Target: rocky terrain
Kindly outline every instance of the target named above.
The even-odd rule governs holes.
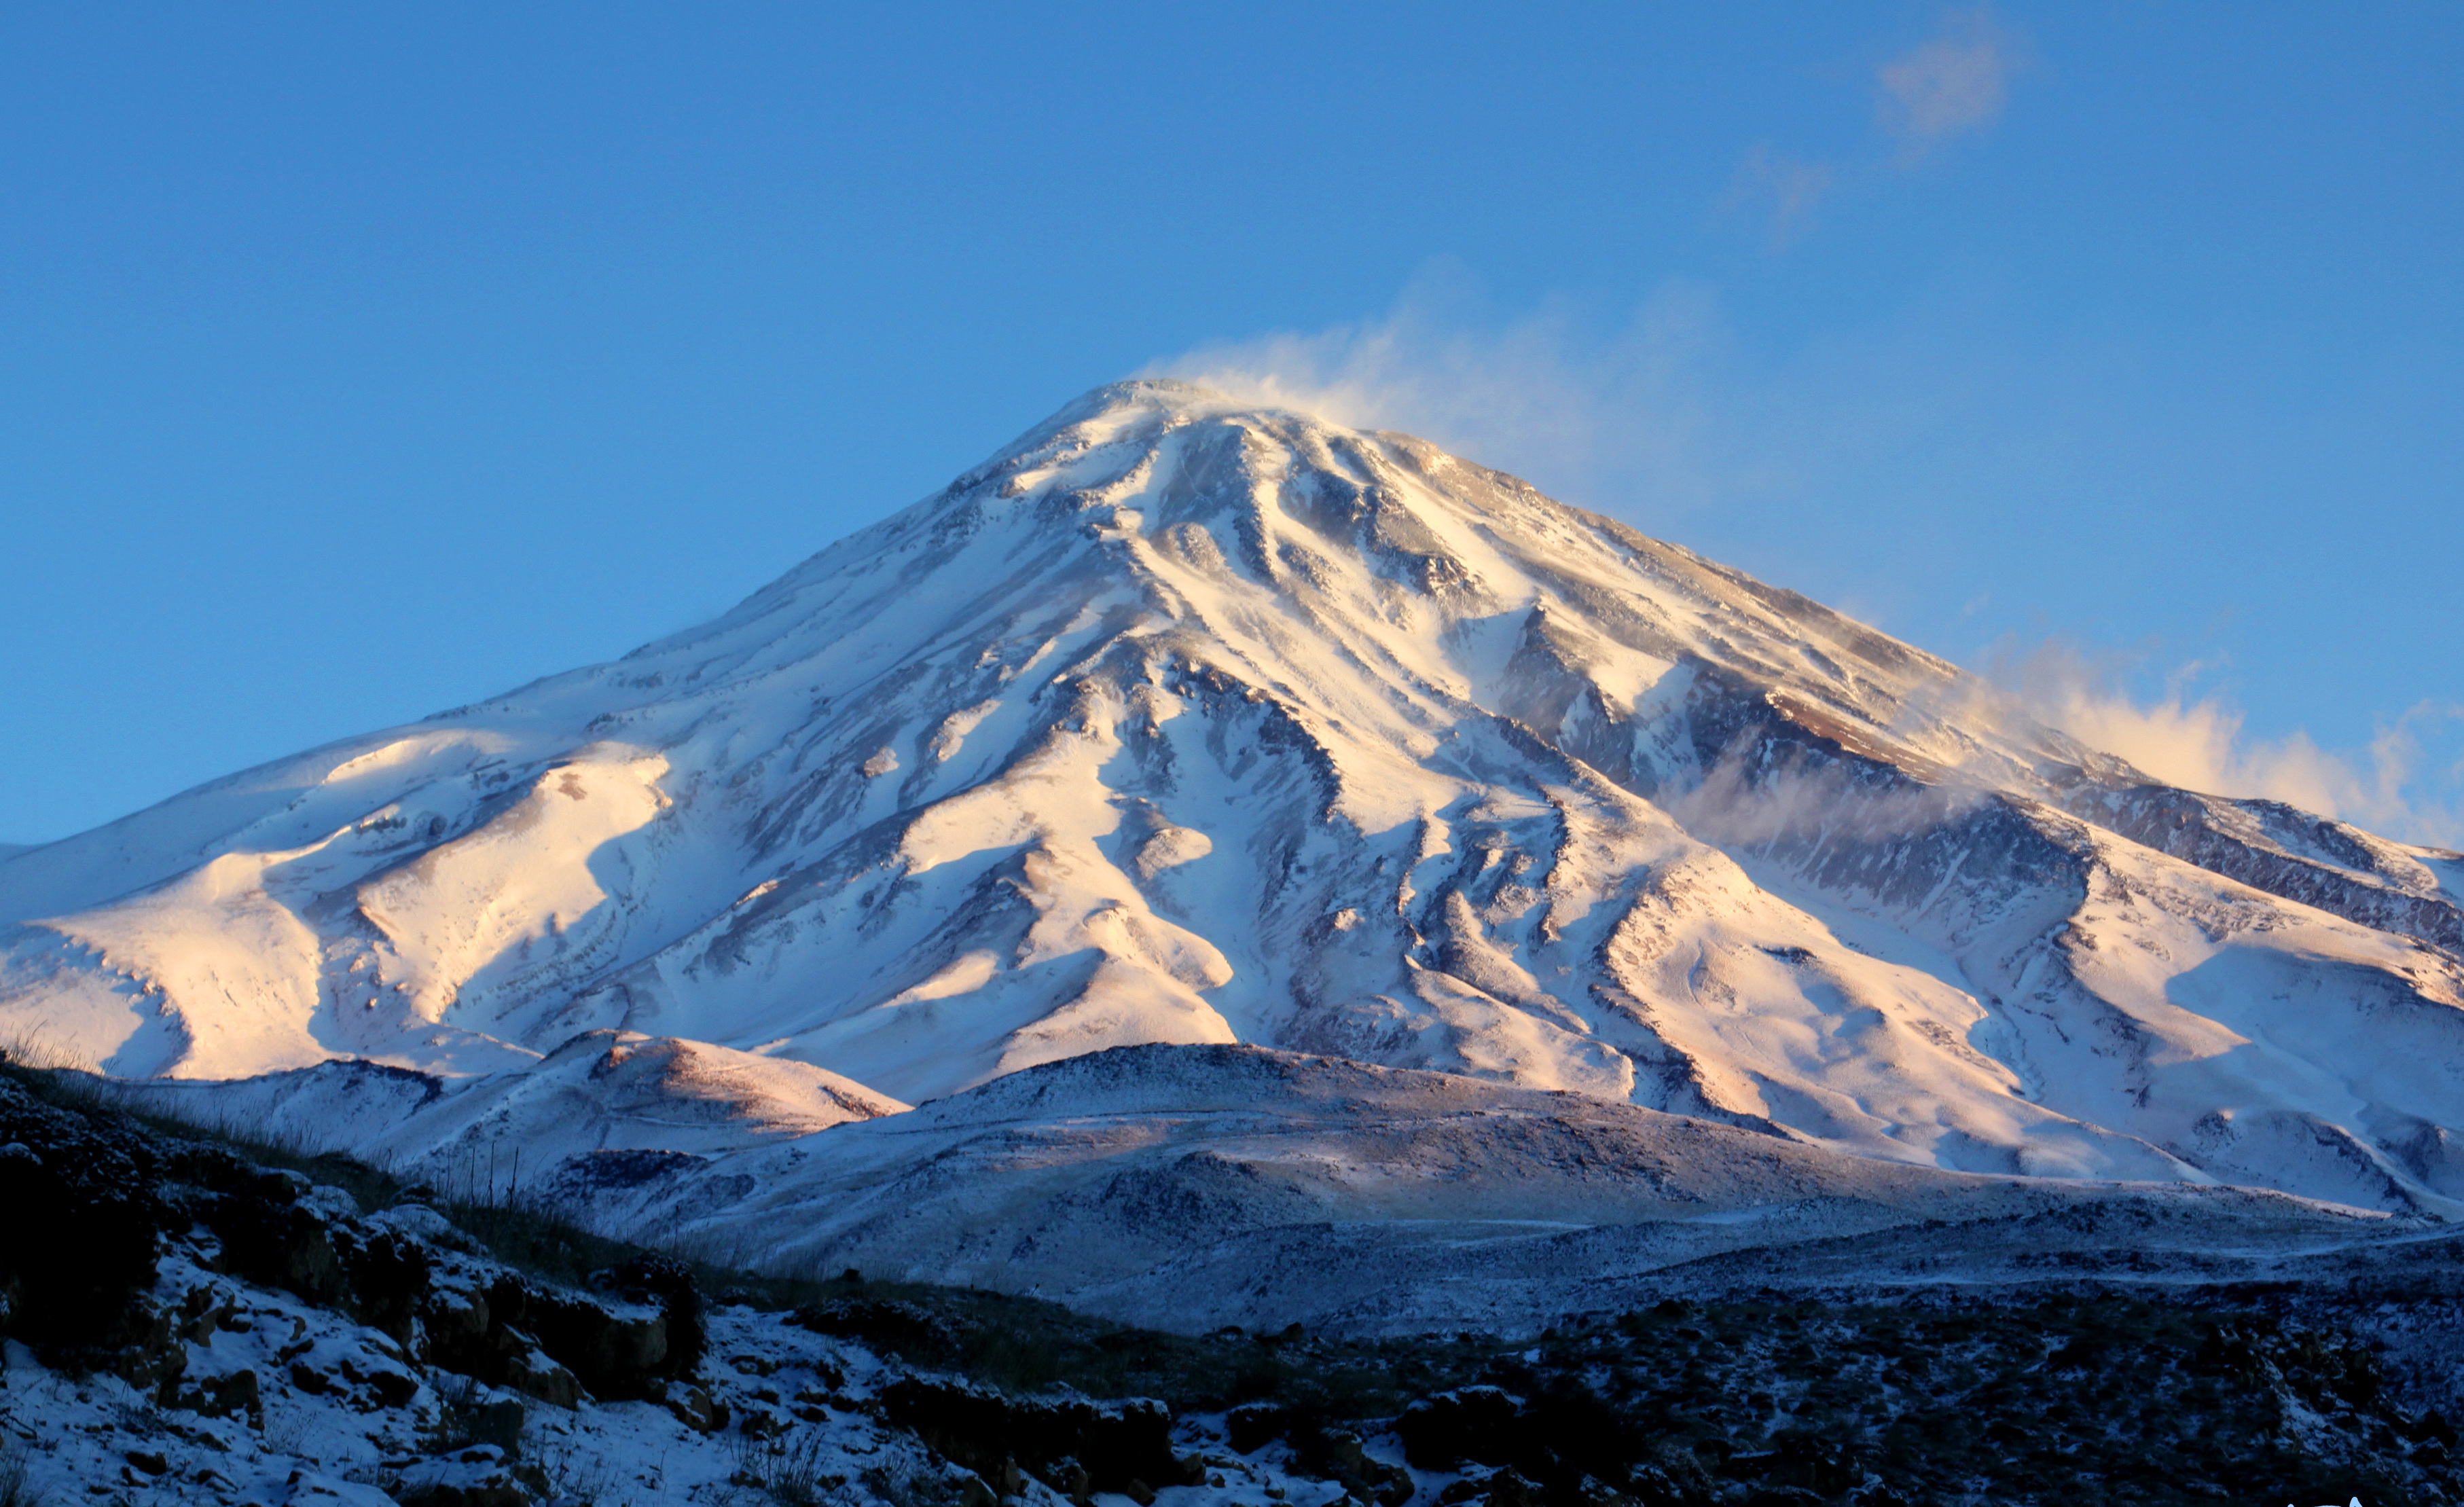
[[[793,1280],[693,1264],[610,1242],[530,1209],[457,1201],[355,1163],[132,1120],[76,1076],[11,1068],[0,1081],[0,1496],[18,1503],[424,1503],[438,1507],[671,1502],[1091,1507],[1470,1503],[1486,1507],[2341,1500],[2443,1504],[2464,1496],[2453,1462],[2464,1317],[2455,1236],[2418,1259],[2347,1271],[2334,1292],[2265,1282],[2149,1296],[2079,1278],[1782,1294],[1701,1278],[1697,1297],[1569,1314],[1536,1333],[1342,1336],[1304,1328],[1165,1334],[977,1289],[881,1283],[853,1271]]]

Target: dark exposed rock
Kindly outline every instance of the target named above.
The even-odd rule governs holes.
[[[1522,1476],[1509,1467],[1497,1471],[1488,1480],[1484,1500],[1486,1507],[1544,1507],[1546,1496],[1539,1485]]]
[[[201,1217],[222,1243],[224,1268],[231,1274],[257,1284],[281,1288],[319,1306],[339,1306],[348,1288],[328,1216],[300,1201],[310,1185],[299,1173],[266,1174],[252,1188],[204,1198]]]
[[[524,1306],[525,1320],[542,1350],[570,1371],[592,1395],[605,1399],[649,1398],[662,1392],[669,1374],[668,1326],[662,1315],[622,1316],[594,1301],[566,1295],[531,1291]]]
[[[478,1446],[451,1456],[422,1462],[406,1471],[392,1495],[403,1507],[532,1507],[534,1498],[506,1452],[495,1446]]]
[[[1099,1403],[1075,1395],[1019,1397],[963,1381],[910,1376],[886,1387],[878,1396],[885,1421],[912,1431],[945,1457],[982,1475],[995,1475],[1010,1462],[1067,1496],[1093,1491],[1125,1491],[1133,1481],[1160,1485],[1199,1484],[1205,1478],[1202,1464],[1176,1456],[1171,1448],[1172,1414],[1162,1404],[1144,1400]],[[1088,1485],[1073,1487],[1077,1472],[1083,1472]]]
[[[535,1284],[502,1272],[484,1289],[456,1286],[433,1289],[421,1310],[431,1361],[447,1368],[495,1385],[508,1387],[558,1406],[570,1406],[584,1392],[605,1400],[664,1398],[671,1381],[690,1378],[698,1368],[701,1347],[698,1300],[671,1292],[661,1313],[623,1313],[593,1298]],[[682,1314],[693,1338],[689,1367],[671,1343],[671,1314]]]
[[[107,1108],[78,1109],[38,1100],[14,1079],[0,1081],[0,1315],[10,1338],[81,1354],[143,1390],[223,1415],[262,1407],[256,1380],[223,1377],[183,1387],[187,1343],[208,1342],[222,1317],[209,1291],[191,1291],[180,1307],[161,1308],[151,1299],[163,1234],[197,1222],[212,1234],[215,1263],[231,1277],[342,1311],[407,1344],[424,1333],[429,1360],[448,1369],[568,1406],[584,1391],[606,1398],[652,1398],[697,1370],[706,1346],[699,1297],[680,1264],[650,1258],[610,1272],[607,1286],[655,1311],[637,1313],[588,1295],[555,1290],[500,1270],[484,1289],[437,1284],[430,1251],[397,1231],[363,1224],[297,1172],[261,1168],[223,1148],[153,1133]],[[390,1406],[417,1385],[400,1373],[370,1374],[367,1394]],[[343,1389],[344,1382],[302,1365],[287,1380],[306,1391]]]
[[[672,1414],[681,1422],[699,1432],[712,1433],[724,1429],[729,1422],[730,1410],[725,1405],[714,1399],[706,1389],[696,1385],[671,1384],[662,1400]]]
[[[920,1306],[895,1300],[862,1298],[828,1299],[796,1309],[791,1321],[815,1333],[849,1339],[914,1361],[931,1362],[952,1353],[957,1338],[946,1323]]]
[[[416,1378],[404,1371],[383,1365],[362,1366],[346,1356],[339,1364],[338,1370],[343,1381],[365,1394],[375,1407],[397,1408],[407,1405],[416,1396],[420,1385]]]
[[[1512,1460],[1524,1412],[1524,1400],[1495,1387],[1472,1387],[1439,1393],[1413,1403],[1396,1423],[1410,1464],[1426,1471],[1452,1471],[1466,1461],[1496,1465]]]
[[[243,1368],[212,1376],[183,1376],[162,1396],[165,1405],[210,1417],[247,1416],[253,1427],[261,1425],[263,1407],[261,1386],[255,1370]]]
[[[1303,1472],[1340,1483],[1353,1498],[1379,1503],[1381,1507],[1400,1507],[1412,1497],[1416,1489],[1408,1471],[1368,1456],[1357,1434],[1348,1431],[1320,1429],[1307,1433],[1295,1442],[1295,1464]]]
[[[14,1300],[6,1305],[8,1336],[36,1345],[109,1351],[143,1341],[157,1318],[136,1300],[156,1279],[160,1235],[173,1215],[158,1190],[159,1165],[149,1139],[121,1122],[39,1102],[14,1081],[0,1083],[0,1287],[14,1289]]]
[[[1744,1500],[1747,1507],[1829,1507],[1841,1499],[1837,1495],[1828,1495],[1798,1486],[1765,1484],[1756,1488]]]
[[[707,1353],[708,1342],[703,1297],[684,1264],[667,1257],[646,1256],[598,1274],[593,1283],[633,1301],[657,1307],[662,1324],[662,1354],[643,1362],[661,1377],[688,1378],[698,1373]]]
[[[420,1303],[429,1285],[431,1263],[428,1251],[417,1242],[390,1231],[369,1232],[363,1230],[346,1231],[338,1248],[348,1281],[353,1314],[358,1321],[385,1332],[400,1343],[409,1343],[418,1316]]]
[[[1243,1454],[1251,1454],[1275,1439],[1283,1437],[1289,1426],[1287,1410],[1279,1405],[1262,1402],[1245,1404],[1229,1410],[1226,1415],[1228,1438],[1232,1448]]]

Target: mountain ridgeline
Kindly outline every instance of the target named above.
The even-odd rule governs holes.
[[[2464,1211],[2464,862],[2278,804],[2175,790],[2025,716],[1973,676],[1832,612],[1403,435],[1357,431],[1168,382],[1091,392],[939,492],[814,556],[717,621],[494,700],[247,771],[77,838],[0,858],[0,1026],[77,1054],[153,1099],[297,1116],[300,1131],[404,1163],[511,1141],[565,1179],[658,1179],[895,1145],[909,1106],[938,1099],[943,1128],[1010,1074],[1118,1047],[1255,1048],[1478,1081],[1498,1133],[1431,1178],[1524,1175],[1512,1131],[1551,1090],[1625,1114],[1688,1116],[1857,1172],[2239,1185],[2408,1218]],[[1221,1063],[1220,1103],[1271,1121],[1289,1096],[1223,1053],[1189,1055],[1175,1093]]]

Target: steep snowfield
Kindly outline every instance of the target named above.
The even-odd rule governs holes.
[[[1123,1044],[1247,1042],[1668,1109],[1917,1168],[2049,1176],[2247,1183],[2387,1211],[2464,1209],[2464,863],[2279,806],[2171,790],[2013,713],[1969,676],[1837,615],[1400,435],[1359,433],[1168,382],[1095,391],[935,495],[821,553],[715,622],[508,696],[234,776],[84,836],[0,860],[0,1028],[36,1033],[121,1075],[220,1080],[350,1058],[451,1079],[463,1145],[536,1136],[534,1159],[590,1149],[716,1151],[739,1102],[749,1146],[825,1099],[869,1109],[944,1097],[1035,1065]],[[683,1097],[672,1142],[652,1108],[518,1113],[567,1091],[579,1034],[613,1030],[840,1076]],[[352,1119],[351,1145],[395,1147],[407,1111]]]

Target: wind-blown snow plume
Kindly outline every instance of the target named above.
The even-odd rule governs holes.
[[[1516,317],[1495,317],[1460,266],[1441,262],[1416,279],[1382,317],[1314,332],[1280,332],[1246,340],[1214,344],[1152,363],[1150,375],[1184,380],[1248,403],[1298,410],[1348,426],[1422,434],[1461,453],[1522,470],[1545,463],[1552,474],[1580,483],[1614,476],[1633,481],[1672,508],[1732,494],[1752,478],[1732,469],[1726,435],[1714,431],[1730,419],[1710,398],[1729,385],[1719,372],[1729,346],[1714,293],[1704,285],[1677,280],[1662,285],[1605,339],[1584,333],[1591,324],[1571,303],[1556,299]]]
[[[1353,324],[1209,346],[1154,364],[1153,369],[1262,405],[1287,407],[1348,426],[1427,434],[1463,454],[1516,469],[1537,464],[1582,488],[1647,497],[1664,518],[1713,503],[1731,506],[1788,490],[1804,436],[1764,409],[1807,407],[1805,396],[1744,375],[1710,288],[1667,284],[1613,338],[1587,338],[1571,307],[1555,303],[1506,320],[1487,317],[1461,270],[1443,266],[1416,282],[1385,316]],[[2236,797],[2273,798],[2435,845],[2464,846],[2464,764],[2439,769],[2426,755],[2424,733],[2464,716],[2464,706],[2427,699],[2382,725],[2365,750],[2328,751],[2300,729],[2276,738],[2257,737],[2223,694],[2190,695],[2199,666],[2185,666],[2152,698],[2126,689],[2135,662],[2054,639],[2026,651],[2002,650],[1987,667],[2031,715],[2177,786]],[[1983,122],[2018,45],[1977,12],[1885,70],[1929,126],[1914,136],[1927,142]]]
[[[2064,641],[2053,639],[2024,653],[2003,652],[1993,666],[1994,678],[2010,688],[2032,714],[2094,747],[2114,754],[2170,785],[2224,796],[2279,800],[2315,812],[2348,819],[2415,841],[2464,847],[2464,811],[2438,790],[2464,787],[2464,767],[2442,771],[2426,766],[2422,730],[2464,717],[2464,707],[2426,700],[2379,729],[2366,749],[2348,754],[2323,750],[2301,729],[2274,740],[2249,734],[2245,715],[2218,692],[2193,696],[2189,688],[2202,667],[2194,664],[2177,669],[2152,700],[2133,696],[2124,684],[2130,663],[2110,656],[2100,659]]]
[[[2464,1207],[2464,863],[2284,805],[2167,787],[2126,759],[2004,709],[1959,669],[1842,616],[1405,435],[1364,431],[1177,382],[1139,381],[1091,392],[935,495],[810,558],[715,622],[501,697],[244,773],[84,836],[0,862],[0,1030],[39,1025],[118,1076],[219,1080],[293,1069],[362,1145],[407,1155],[506,1137],[570,1158],[622,1150],[635,1172],[763,1140],[800,1157],[860,1142],[844,1127],[1114,1046],[1255,1044],[1671,1110],[1881,1161],[1979,1174],[2242,1182],[2397,1212]]]

